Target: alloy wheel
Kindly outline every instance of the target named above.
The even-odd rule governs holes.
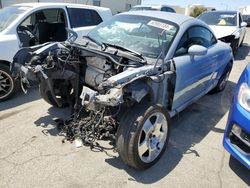
[[[167,140],[168,130],[168,124],[166,119],[164,115],[160,112],[157,112],[152,114],[149,118],[147,118],[143,125],[138,142],[138,153],[141,160],[146,163],[149,163],[155,160],[160,154],[165,144],[166,138]]]
[[[0,70],[0,99],[2,99],[8,96],[9,95],[10,95],[14,88],[14,85],[13,80],[9,74],[2,70]]]

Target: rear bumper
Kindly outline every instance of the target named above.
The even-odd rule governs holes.
[[[245,166],[249,169],[250,169],[250,113],[246,111],[238,104],[233,103],[231,107],[227,125],[223,141],[224,148],[235,158],[239,161]],[[239,131],[235,131],[235,127],[237,127]],[[233,127],[234,125],[234,129],[232,129]]]

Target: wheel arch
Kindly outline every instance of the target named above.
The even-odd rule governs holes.
[[[123,88],[123,92],[127,94],[124,95],[129,95],[129,97],[133,99],[138,103],[146,99],[153,100],[154,98],[154,94],[151,87],[150,86],[147,82],[147,80],[146,78],[142,78],[142,79],[135,80],[134,82],[128,84]]]
[[[3,64],[7,66],[10,66],[11,62],[4,60],[0,60],[0,64]]]

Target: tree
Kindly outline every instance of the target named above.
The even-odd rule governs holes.
[[[191,14],[190,15],[190,16],[195,17],[197,17],[202,13],[206,11],[207,11],[207,9],[203,7],[195,7]]]

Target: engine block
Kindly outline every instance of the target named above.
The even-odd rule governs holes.
[[[97,57],[88,57],[86,58],[87,64],[87,66],[85,74],[85,83],[95,88],[97,88],[99,84],[100,84],[104,81],[105,77],[105,73],[110,70],[111,70],[112,66],[106,59]]]

